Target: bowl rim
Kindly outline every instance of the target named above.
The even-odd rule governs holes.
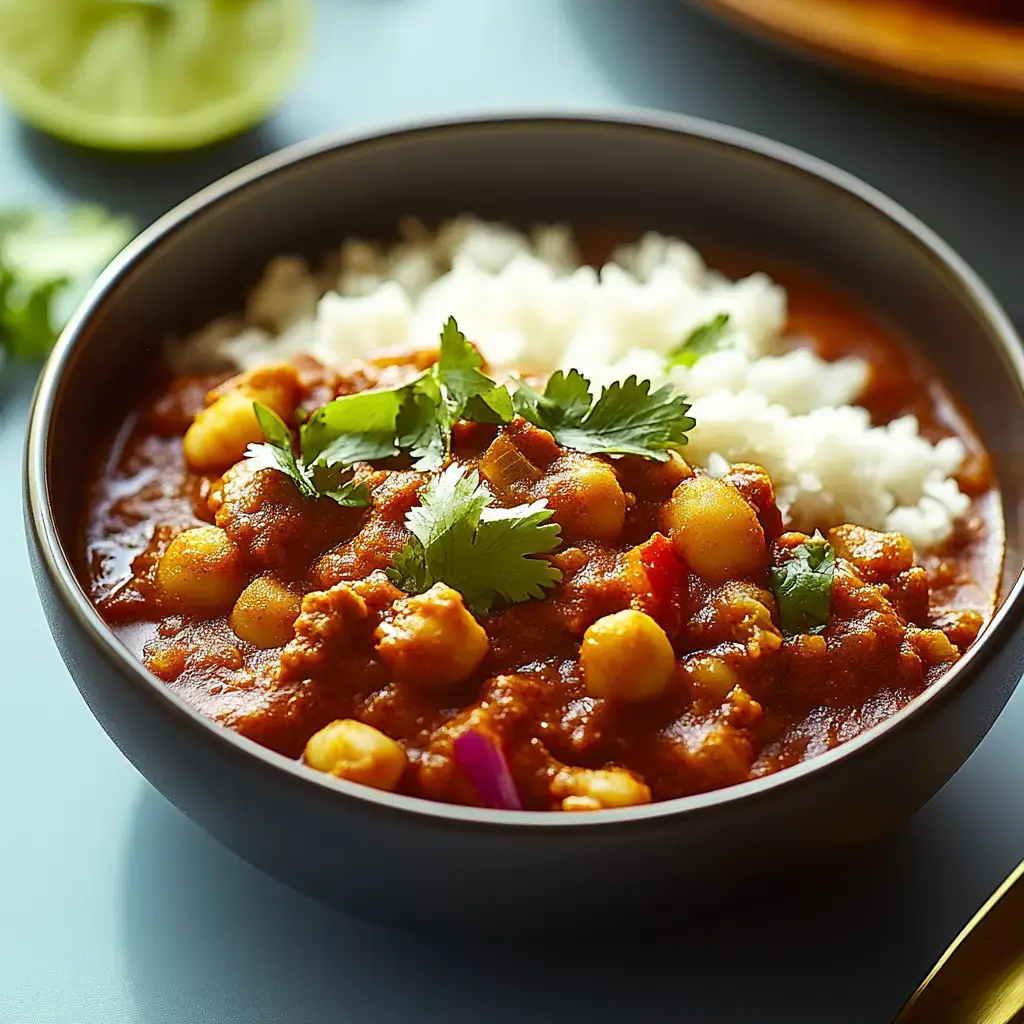
[[[1024,569],[1015,580],[976,644],[939,680],[890,717],[831,750],[783,770],[717,790],[643,805],[578,814],[504,811],[445,803],[373,789],[317,772],[201,715],[135,659],[97,612],[78,579],[59,536],[50,504],[47,464],[54,410],[79,342],[135,266],[196,217],[245,190],[314,160],[330,159],[337,153],[422,136],[528,128],[600,128],[625,135],[636,131],[682,135],[694,144],[734,150],[782,171],[825,186],[891,224],[922,251],[966,302],[992,339],[1024,402],[1024,347],[1004,310],[972,268],[930,228],[876,188],[816,157],[754,133],[690,116],[643,110],[524,110],[492,110],[465,116],[409,119],[316,137],[268,154],[201,189],[148,226],[113,260],[86,295],[61,334],[40,375],[32,401],[25,451],[25,503],[28,530],[63,614],[69,614],[114,672],[171,718],[226,755],[289,785],[312,788],[309,795],[340,804],[358,801],[366,811],[469,828],[516,833],[567,828],[580,835],[659,823],[669,818],[727,812],[735,804],[781,794],[804,783],[809,776],[833,774],[929,711],[934,713],[977,676],[1024,619]]]

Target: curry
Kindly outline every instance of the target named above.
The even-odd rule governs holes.
[[[786,530],[768,473],[745,463],[713,477],[685,461],[686,405],[634,382],[642,422],[665,419],[665,437],[612,450],[579,440],[598,416],[597,401],[568,428],[552,383],[526,381],[515,409],[483,384],[466,402],[454,402],[433,351],[373,354],[340,371],[303,357],[238,374],[174,378],[131,412],[100,454],[84,517],[85,583],[105,620],[148,669],[204,716],[284,755],[351,782],[435,800],[494,807],[581,811],[633,805],[712,790],[778,771],[828,750],[888,717],[936,681],[974,642],[994,608],[1002,555],[1002,514],[987,454],[935,371],[843,298],[800,276],[780,274],[790,291],[790,326],[829,359],[852,353],[870,361],[864,404],[878,423],[913,410],[928,437],[959,436],[970,453],[957,478],[972,507],[941,550],[917,554],[907,538],[846,523],[815,537]],[[411,402],[390,415],[397,439],[405,409],[449,409],[445,448],[427,469],[416,443],[350,450],[342,469],[304,460],[300,450],[314,432],[334,429],[330,445],[352,440],[337,433],[338,398],[404,394]],[[488,370],[466,341],[459,381]]]

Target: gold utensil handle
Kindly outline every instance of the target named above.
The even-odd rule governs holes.
[[[1022,862],[979,911],[949,947],[898,1015],[894,1024],[1024,1024],[1024,866]]]

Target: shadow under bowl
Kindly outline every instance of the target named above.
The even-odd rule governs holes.
[[[26,457],[26,519],[30,552],[42,601],[58,646],[90,709],[124,754],[176,806],[240,856],[300,891],[369,918],[451,930],[593,932],[675,918],[735,890],[738,880],[846,850],[877,837],[910,815],[946,782],[986,734],[1023,672],[1021,571],[1024,545],[1024,363],[1019,340],[991,296],[959,258],[909,214],[856,179],[795,151],[738,131],[679,117],[640,115],[512,116],[403,127],[388,133],[319,140],[261,160],[195,196],[149,229],[109,268],[67,328],[41,378],[31,419]],[[554,220],[586,225],[598,218],[774,254],[839,284],[920,345],[964,399],[993,458],[1003,494],[1007,531],[1002,607],[978,643],[942,680],[892,718],[832,752],[778,774],[701,796],[594,814],[507,813],[447,805],[383,793],[319,775],[204,719],[138,664],[104,624],[79,584],[79,535],[88,470],[81,446],[114,424],[137,396],[137,382],[156,372],[167,332],[183,333],[240,304],[268,260],[280,252],[319,255],[346,235],[389,236],[400,216],[413,213],[431,221],[468,211],[521,224]]]

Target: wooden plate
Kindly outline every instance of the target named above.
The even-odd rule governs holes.
[[[1016,23],[973,17],[940,8],[922,0],[698,0],[704,6],[749,29],[804,54],[837,63],[882,80],[957,99],[1024,111],[1024,17]]]

